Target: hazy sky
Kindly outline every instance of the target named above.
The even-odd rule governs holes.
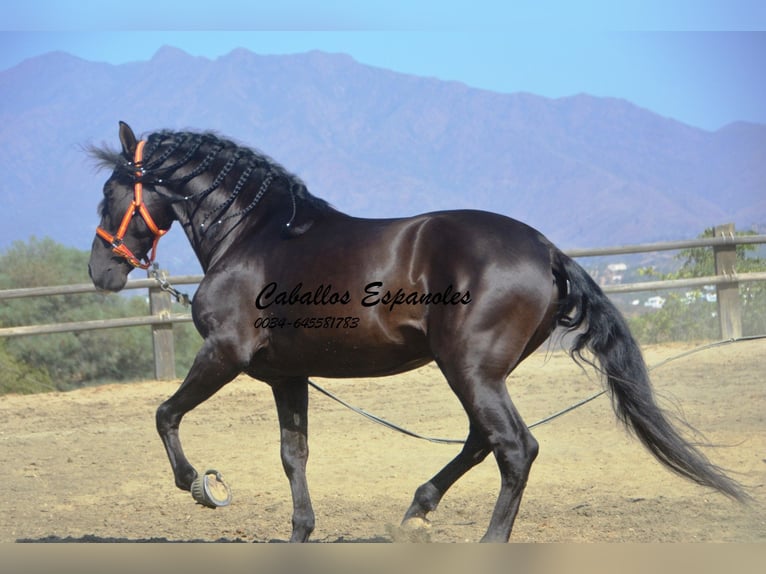
[[[766,124],[766,2],[759,0],[586,0],[569,2],[494,0],[453,1],[303,0],[229,0],[164,2],[141,0],[117,2],[102,0],[27,0],[5,4],[0,33],[0,71],[12,67],[27,58],[60,49],[88,60],[118,63],[149,59],[161,45],[174,45],[194,55],[216,58],[240,46],[261,54],[288,54],[316,49],[349,54],[361,63],[424,76],[459,81],[471,86],[501,92],[523,91],[554,98],[583,93],[627,99],[642,107],[711,131],[738,119]]]

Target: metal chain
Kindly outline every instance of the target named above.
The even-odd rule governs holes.
[[[172,295],[178,303],[182,304],[184,307],[188,307],[191,303],[188,294],[180,291],[174,287],[172,285],[160,272],[159,265],[155,262],[149,272],[150,277],[157,281],[160,289]]]

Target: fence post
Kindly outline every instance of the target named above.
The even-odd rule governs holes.
[[[159,380],[171,380],[176,378],[173,327],[172,323],[165,324],[152,324],[152,334],[155,378]],[[153,316],[168,316],[171,311],[171,301],[170,294],[162,290],[157,286],[151,286],[149,290],[150,312]],[[166,279],[167,271],[160,271],[161,276]]]
[[[739,282],[734,282],[717,285],[717,300],[721,339],[738,338],[742,336],[741,302],[739,292]],[[715,273],[733,278],[736,272],[737,248],[736,243],[726,245],[718,245],[714,247]],[[734,237],[734,223],[715,226],[715,237]]]

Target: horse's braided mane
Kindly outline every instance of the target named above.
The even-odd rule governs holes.
[[[262,168],[268,172],[272,179],[283,178],[287,181],[289,189],[297,201],[308,204],[317,209],[325,210],[330,207],[325,201],[312,195],[300,178],[286,170],[283,166],[265,154],[222,137],[212,132],[198,132],[162,130],[147,136],[142,165],[137,167],[120,152],[106,146],[99,147],[93,146],[87,150],[99,167],[116,170],[134,179],[138,167],[142,170],[141,179],[149,183],[163,180],[166,185],[182,185],[206,172],[213,174],[210,168],[215,160],[221,160],[225,162],[222,168],[215,173],[212,184],[199,194],[201,198],[212,192],[222,184],[225,177],[239,166],[242,173],[236,187],[241,188],[257,168]],[[174,179],[173,174],[182,167],[197,162],[187,174]],[[171,157],[177,158],[172,164],[164,165]]]

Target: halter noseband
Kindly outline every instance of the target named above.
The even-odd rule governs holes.
[[[113,235],[99,226],[96,230],[96,234],[110,244],[114,253],[124,258],[134,267],[148,270],[155,258],[158,241],[168,230],[161,230],[156,224],[150,214],[143,200],[143,186],[140,178],[143,174],[140,168],[142,162],[143,150],[146,140],[140,140],[137,145],[133,164],[139,169],[136,173],[137,180],[134,185],[134,198],[125,213],[117,232]],[[136,213],[141,216],[154,237],[150,256],[142,263],[123,242],[128,225]]]

